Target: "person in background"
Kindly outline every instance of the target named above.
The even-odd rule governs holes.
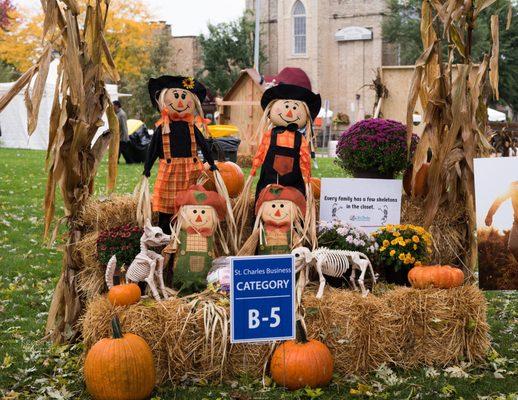
[[[122,108],[121,102],[116,99],[113,103],[114,108],[119,124],[120,139],[119,156],[120,159],[120,154],[123,152],[129,141],[128,129],[127,120],[127,114]]]
[[[493,223],[493,217],[504,201],[511,200],[512,205],[514,213],[514,221],[510,232],[508,245],[508,249],[514,257],[517,262],[518,260],[518,181],[513,181],[510,185],[508,190],[496,198],[490,208],[485,219],[485,223],[489,228]]]

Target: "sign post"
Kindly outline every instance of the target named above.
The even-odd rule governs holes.
[[[258,342],[295,339],[295,274],[294,259],[292,255],[273,255],[269,256],[231,257],[231,285],[230,296],[231,318],[231,343]]]

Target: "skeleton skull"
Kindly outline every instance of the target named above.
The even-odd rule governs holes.
[[[214,208],[210,206],[200,205],[185,205],[187,206],[182,206],[181,211],[184,219],[183,220],[182,229],[193,228],[196,230],[205,230],[210,229],[211,233],[215,230],[216,226],[217,218]]]
[[[264,201],[262,208],[261,218],[264,223],[271,223],[275,225],[283,225],[289,223],[294,220],[296,207],[294,203],[288,200],[275,200],[271,201]]]
[[[293,250],[292,250],[291,254],[295,257],[295,264],[297,268],[303,264],[308,264],[312,263],[314,259],[313,256],[312,252],[308,248],[304,247],[298,247]]]
[[[271,109],[269,117],[272,122],[275,126],[287,126],[290,124],[295,123],[300,128],[305,126],[309,117],[306,112],[306,107],[304,107],[302,101],[294,100],[276,100]]]
[[[177,113],[181,117],[187,116],[187,115],[195,113],[195,105],[194,96],[191,92],[187,90],[180,89],[174,88],[176,89],[166,89],[165,93],[163,97],[164,103],[168,111],[172,113]]]
[[[144,235],[145,241],[147,246],[152,247],[158,247],[163,246],[168,244],[170,240],[170,236],[164,233],[160,227],[152,226],[148,218],[145,223],[144,228]]]

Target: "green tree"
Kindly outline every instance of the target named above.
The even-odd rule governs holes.
[[[13,65],[9,64],[3,60],[0,59],[0,82],[8,82],[15,81],[18,77],[19,79],[20,74]]]
[[[249,12],[247,12],[236,21],[214,25],[210,24],[208,26],[209,34],[200,36],[200,42],[202,50],[202,57],[204,66],[203,70],[199,71],[198,75],[203,77],[203,81],[213,94],[225,94],[236,79],[240,71],[245,68],[249,68],[253,66],[254,56],[254,22]],[[261,51],[260,57],[260,61],[265,61]]]
[[[499,86],[501,101],[511,106],[514,110],[518,110],[518,53],[516,49],[518,45],[518,23],[516,23],[518,16],[518,6],[515,0],[497,0],[493,5],[482,11],[474,30],[472,55],[474,62],[481,61],[484,54],[489,52],[491,48],[490,18],[492,14],[498,13],[500,24],[500,56],[499,69],[500,75]],[[386,41],[395,45],[399,54],[399,62],[403,65],[413,65],[423,50],[420,35],[420,17],[422,0],[388,0],[389,12],[383,24],[383,36]],[[511,1],[513,18],[509,30],[506,30],[507,16],[510,1]]]

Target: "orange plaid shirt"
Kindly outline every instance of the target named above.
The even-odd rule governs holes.
[[[305,182],[309,182],[311,175],[311,159],[309,145],[309,143],[303,134],[300,150],[300,168]],[[254,177],[258,168],[261,167],[264,162],[271,140],[271,130],[264,134],[260,145],[254,157],[250,174]],[[295,140],[295,132],[285,130],[285,131],[277,135],[277,145],[282,147],[293,148]]]

